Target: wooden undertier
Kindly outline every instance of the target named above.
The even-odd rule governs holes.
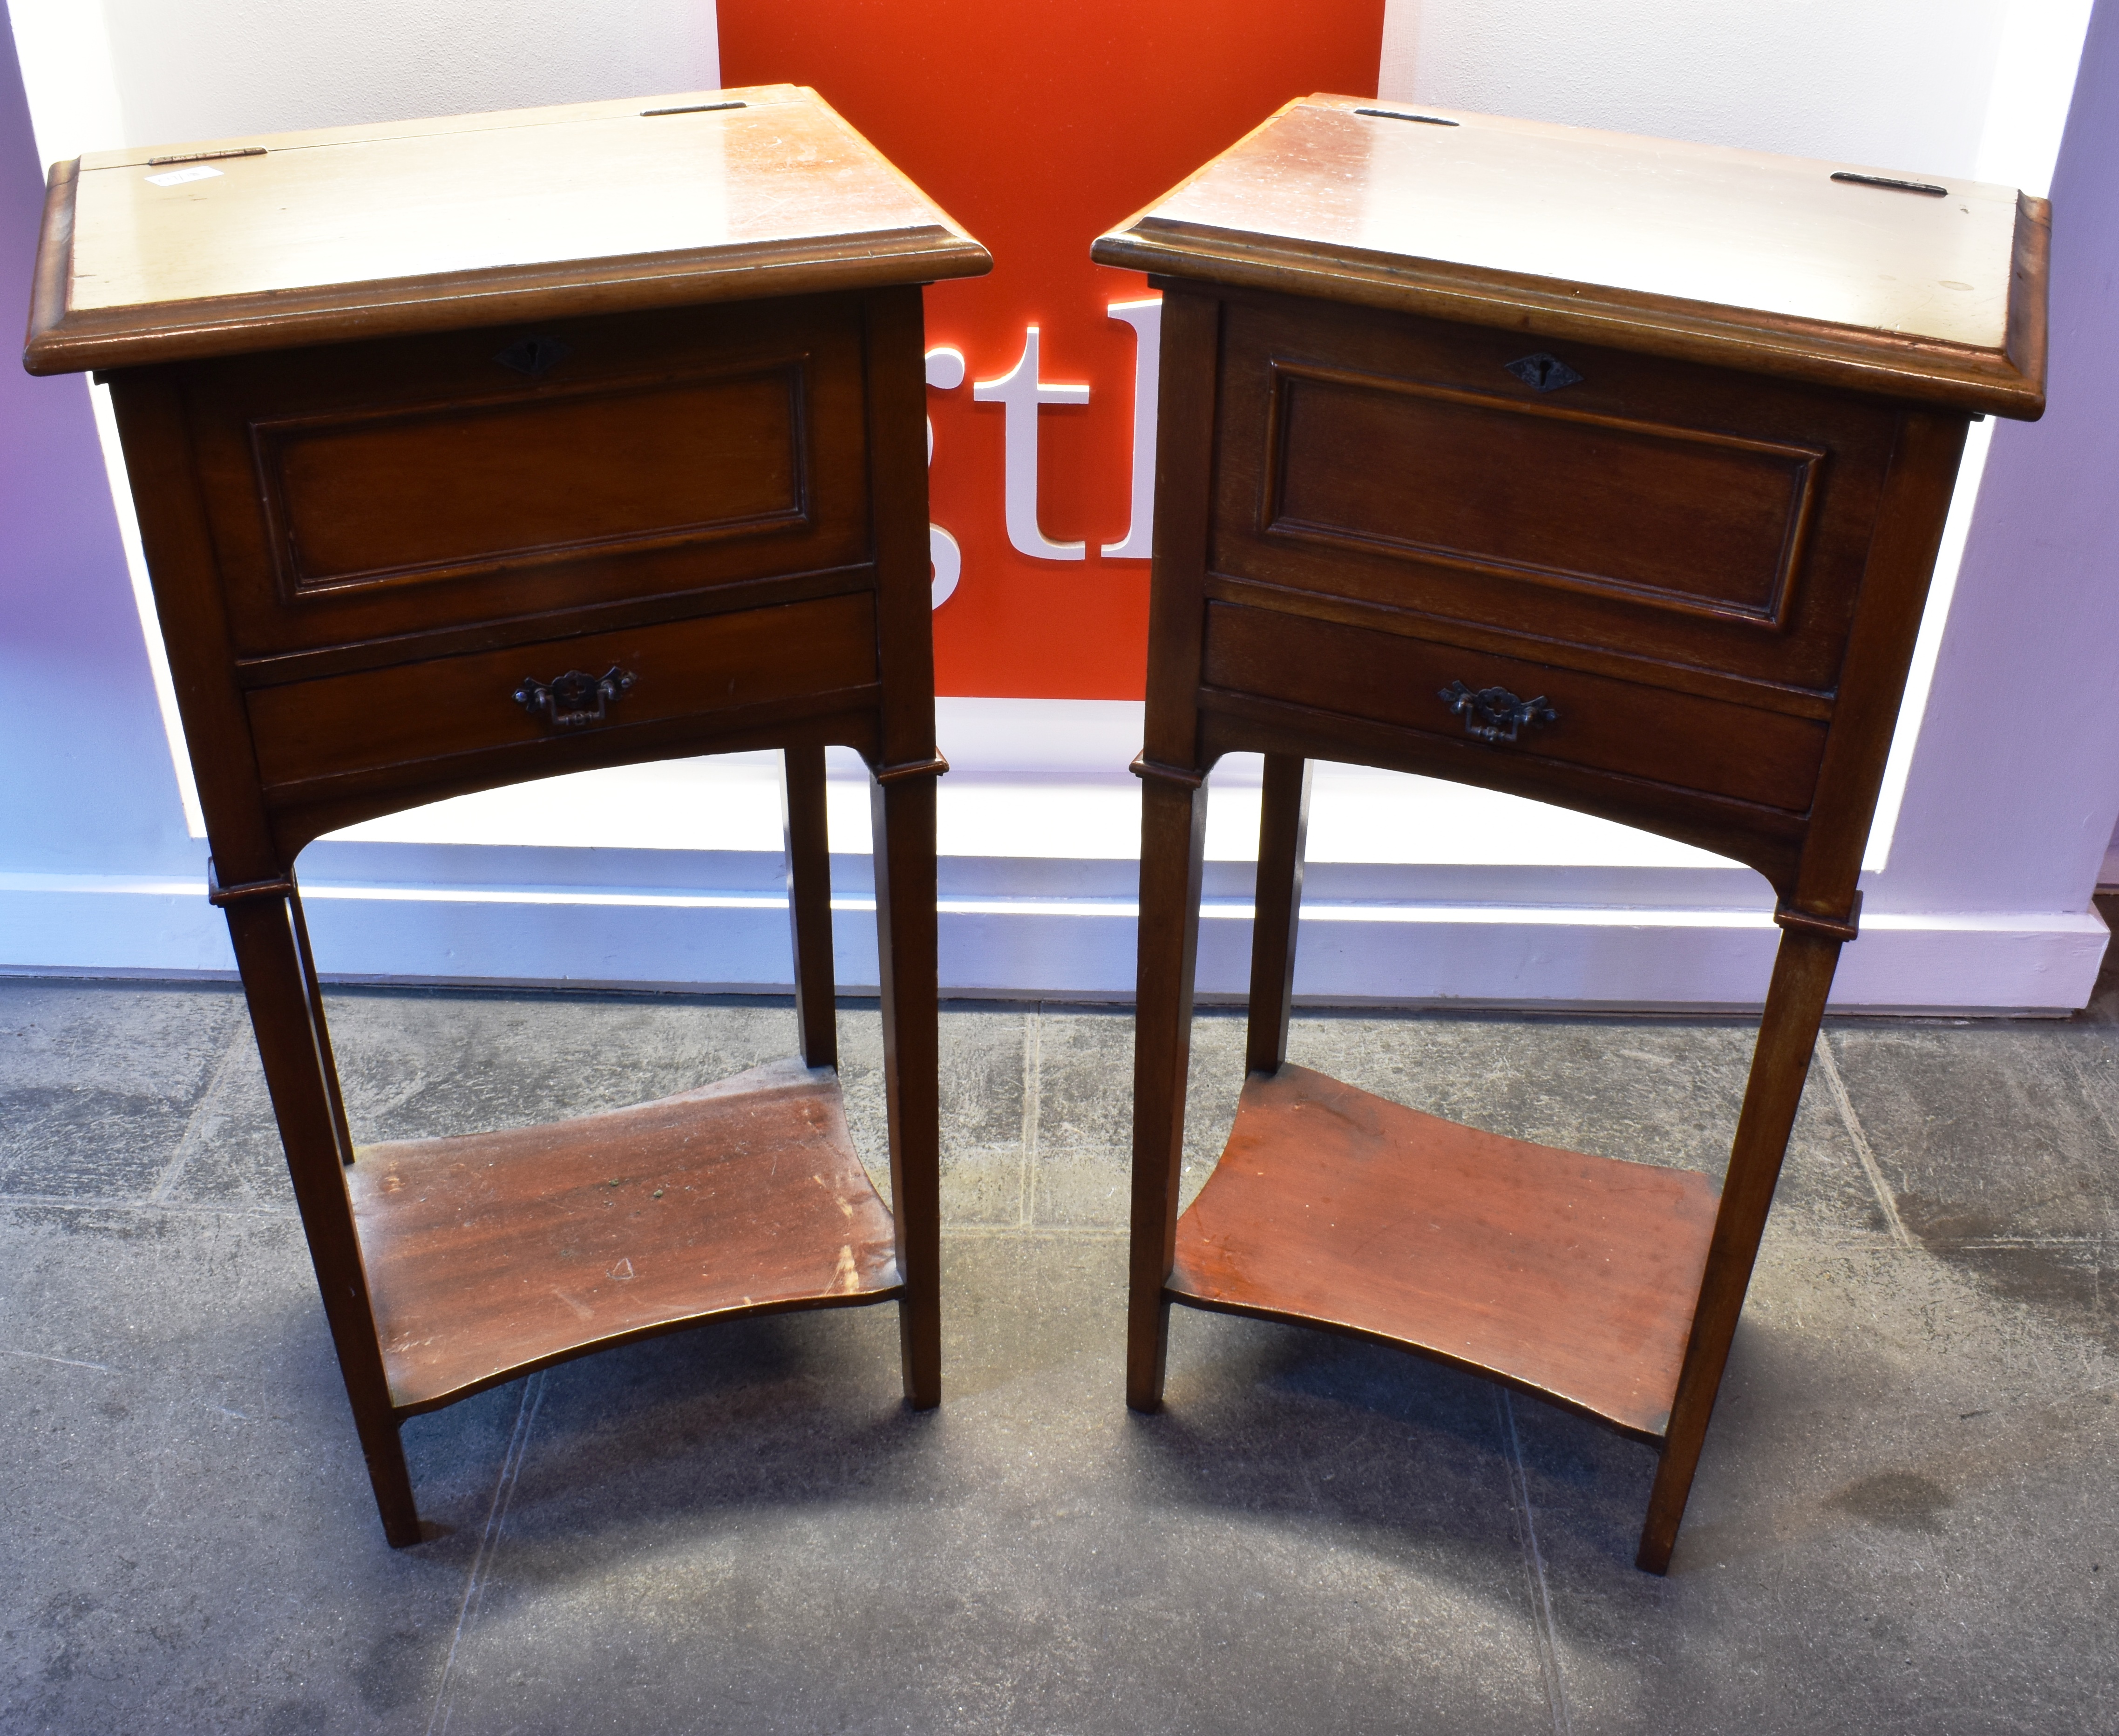
[[[1502,1137],[1403,1108],[1308,1069],[1286,1065],[1246,1081],[1234,1128],[1215,1172],[1179,1222],[1169,1296],[1192,1305],[1339,1328],[1393,1342],[1509,1382],[1654,1440],[1666,1432],[1719,1197],[1711,1180],[1695,1171],[1615,1160]]]
[[[852,1148],[835,1072],[789,1058],[689,1093],[604,1113],[513,1131],[363,1146],[347,1175],[393,1404],[401,1414],[430,1409],[529,1368],[716,1315],[883,1301],[901,1293],[893,1220]]]

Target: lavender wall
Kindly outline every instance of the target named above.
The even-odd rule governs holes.
[[[2119,0],[2098,0],[2089,29],[2054,180],[2049,410],[2038,424],[2004,424],[1996,430],[1886,873],[1871,908],[1944,910],[1988,907],[1997,875],[2005,873],[2017,910],[2079,910],[2097,876],[2119,804]]]
[[[84,379],[77,376],[35,380],[8,359],[0,370],[0,872],[119,872],[197,875],[202,849],[187,837]],[[0,30],[0,315],[8,331],[23,331],[42,202],[42,179],[11,30]]]
[[[1842,964],[1841,1002],[1880,1008],[2064,1008],[2087,995],[2107,939],[2086,899],[2119,806],[2119,444],[2106,412],[2119,394],[2119,189],[2103,171],[2119,158],[2119,0],[2099,0],[2056,183],[2052,411],[2038,428],[2000,427],[1888,868],[1871,877],[1865,937]],[[28,379],[7,363],[0,377],[0,969],[192,972],[229,967],[225,928],[199,894],[205,845],[187,836],[83,382]],[[365,118],[683,85],[679,25],[710,0],[528,0],[570,42],[580,90],[546,90],[549,43],[497,58],[484,25],[498,0],[12,0],[57,150],[114,143],[135,107],[177,136],[316,122],[348,103]],[[540,785],[534,820],[318,846],[303,864],[329,969],[431,979],[784,985],[784,921],[767,921],[780,864],[773,843],[563,849],[522,840],[603,835],[566,821],[580,794]],[[1741,873],[1539,849],[1511,855],[1489,823],[1472,830],[1494,855],[1411,861],[1356,852],[1314,865],[1300,988],[1305,994],[1693,1005],[1755,1002],[1773,943],[1764,887]],[[1110,799],[1124,838],[1138,809],[1125,752],[1074,719],[1061,734],[1093,762],[1031,772],[986,720],[957,719],[945,827],[944,981],[973,993],[1123,994],[1132,981],[1129,865],[1089,841],[1051,858],[1001,832],[1055,778],[1075,795]],[[1636,50],[1670,17],[1742,73],[1701,137],[1774,109],[1778,86],[1728,30],[1672,0],[1389,0],[1406,81],[1477,66],[1496,105],[1519,112],[1600,84],[1576,60],[1633,71],[1634,103],[1705,88]],[[35,245],[41,182],[7,21],[0,44],[0,309],[21,312]],[[1959,99],[1927,115],[1950,80],[1866,81],[1850,62],[1833,75],[1876,98],[1858,118],[1908,141],[1946,123],[1996,179],[2038,179],[2045,168],[1984,163],[1991,128]],[[1574,30],[1560,58],[1582,76],[1561,89],[1535,56],[1454,53],[1487,13],[1531,7]],[[1936,12],[1959,72],[1991,60],[1978,21],[2056,17],[2083,1],[1954,0]],[[1217,903],[1203,990],[1241,988],[1235,896]],[[362,58],[333,35],[415,14],[441,36],[377,35]],[[1915,0],[1849,0],[1877,48]],[[2058,115],[2052,53],[2010,100]],[[102,19],[125,28],[91,55],[74,38]],[[702,785],[681,802],[720,814],[730,791]],[[843,982],[873,982],[873,955],[841,958]],[[607,30],[616,14],[669,30]],[[2004,52],[1987,106],[2010,88]],[[1646,125],[1650,109],[1603,118]],[[842,922],[842,948],[866,930]]]

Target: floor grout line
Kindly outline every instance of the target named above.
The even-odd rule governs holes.
[[[2062,1064],[2072,1074],[2092,1110],[2106,1130],[2108,1137],[2119,1144],[2119,1127],[2107,1109],[2101,1094],[2084,1069],[2080,1058],[2070,1044],[2058,1045]]]
[[[294,1206],[239,1206],[202,1201],[155,1201],[142,1197],[21,1193],[0,1193],[0,1208],[16,1206],[38,1206],[89,1211],[152,1211],[166,1214],[217,1218],[234,1216],[292,1221],[299,1220]]]
[[[1551,1598],[1535,1527],[1534,1513],[1528,1493],[1528,1479],[1510,1394],[1498,1385],[1493,1390],[1497,1414],[1505,1434],[1511,1498],[1521,1529],[1526,1576],[1532,1602],[1540,1671],[1556,1736],[1571,1736],[1571,1720],[1565,1698]]]
[[[1894,1197],[1861,1124],[1825,1033],[1821,1030],[1815,1039],[1814,1050],[1825,1081],[1894,1242],[1903,1248],[1915,1245],[1899,1215]]]
[[[0,1193],[0,1210],[27,1207],[86,1211],[144,1212],[207,1219],[241,1218],[284,1223],[299,1223],[294,1207],[234,1206],[204,1202],[168,1201],[153,1205],[140,1199],[118,1197]],[[2077,1248],[2119,1248],[2119,1236],[2093,1235],[1945,1238],[1893,1247],[1889,1251],[1940,1252]],[[941,1228],[943,1235],[984,1238],[1022,1235],[1122,1238],[1129,1233],[1124,1224],[1009,1224],[952,1223],[945,1220]],[[1885,1251],[1859,1238],[1843,1241],[1820,1234],[1811,1238],[1814,1244],[1849,1253]]]
[[[452,1714],[452,1690],[457,1653],[476,1616],[489,1575],[485,1572],[495,1552],[519,1475],[536,1416],[545,1390],[547,1373],[540,1369],[526,1382],[517,1417],[496,1484],[484,1529],[469,1572],[463,1599],[438,1685],[427,1736],[442,1736]]]
[[[158,1206],[165,1204],[203,1140],[202,1131],[230,1069],[252,1039],[247,1021],[236,1024],[187,1123],[170,1160],[146,1194],[144,1203]]]
[[[1021,1141],[1022,1155],[1019,1171],[1018,1224],[1025,1229],[1035,1226],[1036,1212],[1036,1183],[1041,1131],[1041,1005],[1036,1005],[1026,1016],[1023,1070],[1023,1106]]]
[[[1126,1225],[1046,1224],[1030,1225],[1008,1224],[952,1224],[945,1221],[940,1228],[943,1237],[988,1239],[1006,1237],[1055,1237],[1121,1240],[1130,1234]]]
[[[66,1358],[13,1349],[0,1347],[0,1354],[63,1366],[108,1373],[113,1372],[109,1366],[101,1363]]]
[[[285,1223],[299,1223],[299,1214],[293,1207],[270,1208],[215,1205],[208,1202],[169,1201],[152,1205],[137,1198],[0,1193],[0,1208],[34,1207],[88,1211],[152,1212],[160,1215],[216,1219],[234,1217]],[[989,1237],[1008,1235],[1123,1238],[1129,1234],[1125,1224],[1010,1224],[950,1223],[945,1220],[941,1227],[944,1235]],[[2103,1238],[2072,1238],[2064,1245],[2103,1245]],[[2051,1238],[2025,1245],[2063,1245],[2059,1238]]]

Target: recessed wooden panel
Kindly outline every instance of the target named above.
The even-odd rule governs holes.
[[[1235,1125],[1215,1172],[1178,1224],[1170,1294],[1207,1306],[1348,1328],[1491,1374],[1653,1437],[1666,1429],[1718,1201],[1713,1182],[1697,1172],[1598,1157],[1494,1135],[1412,1110],[1300,1067],[1246,1081]]]
[[[676,1097],[553,1125],[362,1147],[347,1175],[393,1404],[424,1409],[543,1363],[724,1312],[881,1299],[900,1286],[893,1222],[851,1145],[835,1072],[788,1059]]]
[[[1276,536],[1404,554],[1481,575],[1625,596],[1658,607],[1781,627],[1825,451],[1631,418],[1570,410],[1559,403],[1277,363],[1268,473],[1276,483],[1262,528]]]
[[[827,297],[438,334],[192,365],[184,374],[191,431],[239,655],[266,657],[709,590],[763,577],[856,567],[873,559],[861,314],[853,298]],[[530,375],[503,361],[534,347],[544,366]]]
[[[247,697],[257,764],[265,786],[275,789],[420,762],[582,737],[869,686],[878,678],[874,607],[871,595],[860,594],[556,641],[257,689]],[[552,683],[573,671],[598,678],[614,669],[628,679],[623,692],[605,700],[600,720],[560,724],[534,711],[517,698],[527,680]]]
[[[800,363],[791,361],[752,373],[545,393],[529,401],[519,392],[387,412],[262,420],[252,426],[282,595],[290,597],[327,588],[466,576],[522,564],[680,545],[772,527],[798,528],[806,523]],[[584,483],[582,457],[592,451],[605,470],[592,486]]]
[[[1751,682],[1829,695],[1837,683],[1899,422],[1889,405],[1615,350],[1278,297],[1234,295],[1225,304],[1210,572],[1288,587]],[[1510,362],[1550,354],[1580,377],[1546,392],[1509,372]]]
[[[2043,404],[2046,206],[1949,183],[1923,191],[1809,164],[1328,96],[1296,103],[1092,250],[1099,263],[1148,271],[1166,299],[1144,779],[1135,1175],[1126,1396],[1142,1412],[1163,1403],[1170,1301],[1333,1327],[1404,1345],[1574,1406],[1661,1447],[1638,1564],[1666,1572],[1738,1319],[1842,940],[1853,935],[1858,864],[1969,410],[2035,416]],[[1783,930],[1726,1181],[1519,1142],[1440,1122],[1283,1063],[1310,760],[1342,760],[1445,777],[1637,824],[1753,864],[1774,884]],[[1181,1220],[1176,1208],[1204,817],[1198,775],[1232,750],[1266,754],[1245,1090],[1221,1164]]]
[[[1483,751],[1619,774],[1798,813],[1809,808],[1828,731],[1825,723],[1440,643],[1271,610],[1217,603],[1208,604],[1202,674],[1206,687],[1287,702],[1444,738],[1466,738],[1465,724],[1441,694],[1458,682],[1473,692],[1500,686],[1523,700],[1546,698],[1557,715],[1553,722],[1523,726],[1516,740],[1486,743]]]
[[[387,1539],[403,1547],[424,1535],[397,1428],[404,1417],[568,1356],[726,1313],[900,1300],[906,1398],[928,1409],[941,1395],[935,1177],[933,720],[920,285],[990,262],[809,94],[786,89],[640,113],[638,104],[251,141],[169,178],[132,155],[55,175],[36,294],[36,366],[106,365],[215,863],[308,1243]],[[702,752],[785,750],[800,801],[790,870],[805,1052],[828,1064],[832,992],[822,789],[825,743],[855,747],[887,783],[876,835],[883,970],[896,1229],[854,1155],[830,1072],[769,1068],[712,1090],[568,1125],[352,1152],[292,863],[329,827],[511,781]],[[81,176],[121,181],[160,214],[143,229],[91,190],[74,225]],[[92,277],[103,285],[81,320],[67,292]]]

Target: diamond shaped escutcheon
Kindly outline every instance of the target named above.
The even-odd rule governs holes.
[[[572,348],[554,337],[537,336],[523,338],[495,354],[494,361],[533,380],[542,377],[572,354]]]
[[[1584,377],[1550,353],[1538,352],[1519,358],[1504,365],[1507,371],[1541,393],[1556,391],[1582,381]]]

